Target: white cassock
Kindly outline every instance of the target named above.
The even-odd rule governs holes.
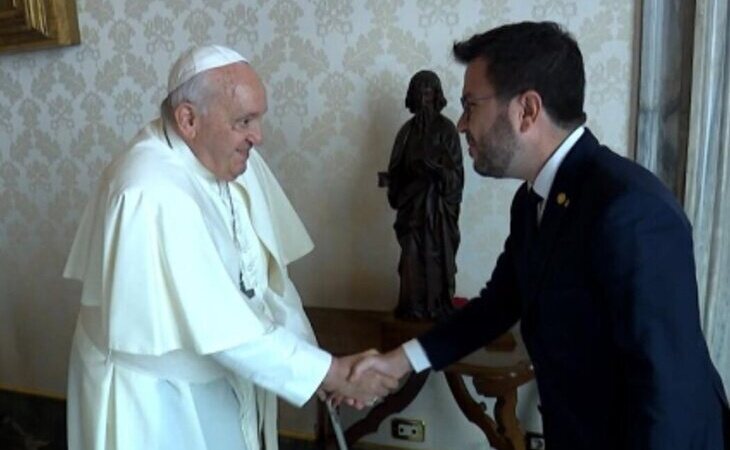
[[[159,119],[142,130],[129,150],[115,159],[104,172],[98,189],[85,210],[63,276],[83,281],[81,309],[73,341],[70,361],[68,395],[68,441],[70,450],[242,450],[276,450],[276,395],[299,407],[313,395],[330,367],[331,356],[318,348],[298,294],[287,274],[287,265],[312,250],[311,239],[269,169],[254,148],[249,155],[247,171],[232,183],[217,180],[197,159],[186,145],[171,129],[166,134]],[[249,290],[250,298],[241,292],[241,283]]]

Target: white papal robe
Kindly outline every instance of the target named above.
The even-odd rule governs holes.
[[[143,129],[132,142],[131,149],[113,160],[103,173],[98,189],[84,212],[63,276],[83,281],[80,313],[72,345],[68,392],[68,441],[70,450],[241,450],[276,449],[276,394],[298,406],[312,397],[331,364],[331,356],[318,348],[297,292],[287,275],[287,265],[312,250],[311,240],[275,178],[256,150],[252,148],[245,173],[232,183],[220,182],[203,166],[179,137],[156,120]],[[239,290],[239,276],[254,295],[250,298]]]

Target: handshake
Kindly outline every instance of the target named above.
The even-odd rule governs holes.
[[[335,406],[344,403],[357,409],[373,406],[378,400],[387,395],[398,387],[400,379],[412,370],[409,362],[401,346],[389,353],[381,354],[375,350],[370,350],[357,354],[344,357],[334,357],[329,370],[318,392],[319,398],[324,401],[331,401]]]

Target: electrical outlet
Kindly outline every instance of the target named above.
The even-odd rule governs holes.
[[[425,438],[425,423],[420,420],[414,420],[399,418],[394,418],[391,422],[391,433],[393,438],[398,439],[419,442],[424,442]]]
[[[526,450],[545,450],[545,443],[543,435],[538,433],[529,432],[525,434],[526,446]]]

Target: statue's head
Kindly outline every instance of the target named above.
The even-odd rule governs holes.
[[[416,114],[425,107],[430,107],[434,112],[439,112],[446,106],[447,102],[443,94],[440,79],[433,71],[423,70],[418,72],[411,78],[408,89],[405,101],[405,106],[411,113]]]

